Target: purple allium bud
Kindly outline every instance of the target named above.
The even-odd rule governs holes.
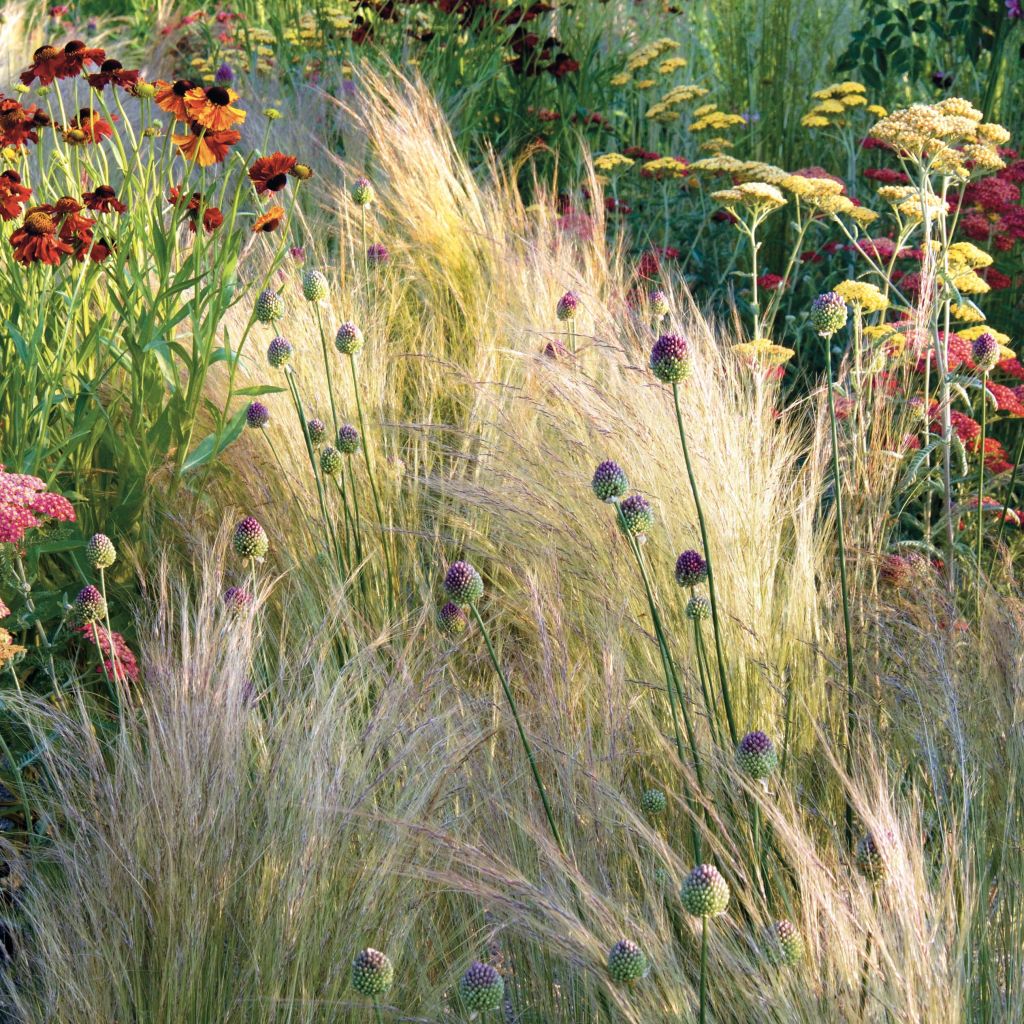
[[[93,623],[105,617],[107,612],[106,603],[99,589],[92,585],[87,585],[81,589],[75,599],[74,608],[78,622],[85,624]]]
[[[325,423],[318,418],[313,417],[308,420],[306,425],[310,441],[313,446],[318,446],[323,442],[327,435],[327,428]]]
[[[229,85],[235,80],[235,74],[231,66],[226,63],[222,63],[215,73],[214,80],[216,85]]]
[[[579,297],[574,291],[567,291],[558,301],[556,307],[556,315],[559,321],[566,322],[572,321],[575,319],[579,304]]]
[[[223,596],[223,601],[227,611],[237,614],[242,612],[251,606],[253,599],[252,595],[245,589],[241,587],[233,586],[227,589]]]
[[[322,473],[326,476],[332,476],[341,471],[343,467],[343,456],[337,449],[330,445],[325,445],[321,451],[320,456],[320,464]]]
[[[657,340],[651,350],[649,364],[654,375],[664,383],[677,384],[688,378],[693,373],[686,340],[681,335],[663,334]]]
[[[667,799],[665,794],[662,790],[652,788],[644,791],[641,796],[640,803],[641,810],[646,814],[650,816],[658,816],[664,813],[667,807]]]
[[[831,291],[820,294],[811,304],[809,317],[812,327],[823,337],[830,338],[847,324],[848,311],[845,301],[838,293]]]
[[[646,976],[649,972],[649,965],[646,955],[636,943],[629,940],[619,940],[609,951],[607,963],[609,974],[613,981],[619,984],[633,984]]]
[[[394,979],[394,969],[391,961],[384,953],[372,948],[366,948],[356,955],[352,964],[352,986],[361,995],[374,998],[387,992],[392,986]]]
[[[302,275],[302,289],[304,298],[310,302],[319,302],[326,298],[329,290],[328,278],[320,271],[312,269],[306,269]]]
[[[994,336],[988,333],[983,333],[974,340],[972,347],[972,359],[978,371],[984,374],[992,370],[1000,360],[1000,345]]]
[[[363,347],[364,341],[363,335],[359,327],[354,322],[345,322],[338,329],[335,340],[336,349],[344,355],[354,355]]]
[[[375,193],[371,183],[366,177],[359,177],[353,184],[351,191],[351,196],[356,205],[361,207],[369,205],[373,203],[375,199]]]
[[[736,754],[737,763],[741,770],[753,779],[759,781],[767,779],[775,770],[778,764],[778,756],[772,741],[766,734],[760,731],[753,731],[746,734],[738,744]]]
[[[702,596],[695,595],[690,598],[685,609],[685,614],[687,618],[693,621],[705,621],[709,619],[712,611],[710,603],[708,599]]]
[[[501,1005],[504,993],[504,982],[501,976],[493,966],[476,961],[470,966],[459,981],[459,993],[466,1007],[473,1012],[485,1012],[495,1010]]]
[[[882,557],[879,570],[880,581],[895,589],[903,589],[911,584],[914,574],[914,567],[912,562],[907,558],[901,555],[893,553]]]
[[[244,560],[262,561],[269,549],[269,540],[261,524],[254,517],[250,516],[240,521],[236,526],[233,536],[233,547],[236,554]]]
[[[281,368],[287,365],[290,361],[293,354],[293,348],[289,342],[281,336],[273,338],[268,347],[267,354],[268,363],[273,368]]]
[[[654,517],[651,505],[642,495],[634,494],[622,501],[620,506],[621,516],[620,526],[634,536],[644,536],[653,528]]]
[[[372,266],[382,266],[388,263],[390,259],[390,253],[386,246],[381,243],[372,243],[367,250],[367,261]]]
[[[257,321],[264,324],[269,324],[281,318],[284,314],[284,301],[280,294],[270,289],[266,289],[259,295],[254,308],[254,314]]]
[[[461,607],[453,602],[449,601],[440,608],[437,614],[437,625],[439,630],[448,637],[454,637],[463,633],[468,625],[468,617]]]
[[[685,910],[693,916],[700,917],[716,916],[722,914],[728,906],[730,895],[729,885],[713,865],[703,864],[694,868],[683,882],[680,895]]]
[[[681,553],[677,560],[675,568],[675,577],[678,585],[692,588],[704,582],[707,578],[707,563],[700,553],[694,550],[688,550]]]
[[[246,413],[246,422],[249,427],[255,429],[260,429],[266,426],[270,418],[269,410],[266,405],[258,401],[252,401],[247,408]]]
[[[99,570],[105,570],[113,565],[117,556],[116,549],[109,537],[101,533],[97,533],[91,537],[86,546],[86,558],[92,568]]]
[[[294,246],[289,249],[289,254],[294,261],[301,264],[305,258],[305,249],[301,246]]]
[[[888,854],[894,840],[890,832],[878,837],[875,833],[867,833],[861,837],[856,846],[855,857],[858,870],[871,884],[877,884],[885,880],[888,874]]]
[[[661,319],[669,313],[669,305],[668,298],[664,291],[660,290],[652,290],[649,295],[649,303],[651,311],[654,317]]]
[[[624,496],[628,488],[628,480],[624,471],[618,464],[610,460],[602,461],[596,468],[592,480],[592,488],[596,496],[602,501],[611,503]]]
[[[481,576],[474,567],[467,562],[461,560],[452,563],[447,572],[444,581],[445,590],[453,602],[461,606],[475,605],[483,595],[484,587]]]
[[[337,447],[343,454],[348,455],[352,454],[359,450],[360,442],[360,437],[358,431],[353,425],[346,424],[338,429],[337,443]]]
[[[799,931],[793,923],[787,920],[778,920],[768,925],[764,930],[762,946],[765,958],[772,966],[794,966],[804,957],[804,943]]]

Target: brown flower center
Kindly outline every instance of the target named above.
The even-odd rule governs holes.
[[[51,60],[59,56],[60,52],[57,48],[51,45],[45,45],[38,48],[34,53],[34,62],[38,63]]]
[[[215,105],[224,107],[229,105],[231,101],[230,95],[227,89],[219,86],[214,86],[206,91],[206,96],[209,101]]]
[[[107,59],[101,65],[100,70],[104,73],[110,73],[115,71],[122,70],[123,66],[122,63],[115,59]]]
[[[189,80],[177,80],[174,84],[172,88],[174,95],[180,98],[183,98],[187,92],[196,87],[195,84]]]
[[[276,192],[284,188],[287,182],[287,175],[283,173],[280,173],[273,176],[267,180],[267,187],[271,190]]]
[[[44,211],[38,210],[34,210],[26,216],[24,224],[25,229],[31,234],[36,236],[40,236],[54,233],[55,229],[55,225],[53,220],[49,214]]]

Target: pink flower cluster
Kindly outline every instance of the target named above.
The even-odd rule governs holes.
[[[27,530],[42,525],[40,517],[63,522],[72,522],[76,519],[74,508],[68,500],[61,495],[46,491],[44,482],[35,476],[8,473],[0,463],[0,543],[19,543]]]
[[[78,627],[77,631],[87,638],[92,643],[98,646],[104,656],[103,666],[97,666],[97,672],[102,672],[105,668],[108,675],[112,678],[126,679],[132,682],[138,681],[139,671],[135,656],[120,633],[113,631],[109,634],[95,622]]]

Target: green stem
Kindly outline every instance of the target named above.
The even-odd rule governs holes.
[[[981,619],[981,587],[983,531],[983,507],[985,463],[985,449],[987,426],[988,395],[987,386],[988,374],[986,370],[982,375],[981,429],[980,435],[977,495],[978,502],[977,511],[975,584],[976,618],[980,629]]]
[[[338,436],[339,426],[333,387],[331,368],[331,362],[328,355],[328,348],[322,318],[322,314],[319,302],[315,304],[317,321],[320,338],[331,410],[335,442]]]
[[[708,920],[707,916],[701,916],[702,928],[700,962],[699,1005],[699,1018],[700,1024],[706,1024],[707,1016],[706,986],[707,976],[707,928]]]

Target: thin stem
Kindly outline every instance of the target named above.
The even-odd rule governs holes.
[[[983,514],[985,459],[985,449],[987,426],[988,394],[987,388],[988,372],[982,374],[982,398],[977,495],[976,563],[975,570],[975,585],[976,617],[980,629],[981,617],[981,589],[983,530]]]
[[[334,394],[331,369],[331,362],[328,355],[328,348],[323,323],[320,303],[316,301],[315,305],[317,322],[320,338],[332,417],[332,421],[334,432],[334,438],[337,439],[339,429],[339,425]]]
[[[706,1024],[707,1016],[706,988],[707,974],[707,932],[708,920],[707,916],[702,916],[702,928],[700,962],[699,1003],[699,1018],[700,1024]]]

